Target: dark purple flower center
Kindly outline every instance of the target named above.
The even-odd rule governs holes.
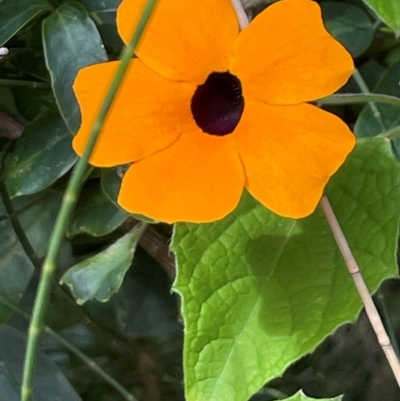
[[[244,107],[244,99],[242,93],[242,88],[240,80],[235,76],[228,72],[218,73],[220,72],[214,72],[209,75],[207,79],[203,84],[198,86],[191,100],[191,107],[192,115],[196,123],[202,131],[210,135],[223,136],[233,132],[240,120]]]

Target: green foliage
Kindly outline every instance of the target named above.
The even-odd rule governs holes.
[[[95,299],[102,302],[106,302],[120,287],[126,272],[131,264],[138,241],[147,225],[139,223],[134,229],[105,250],[86,260],[70,268],[63,276],[60,283],[68,285],[72,292],[78,303],[82,304],[89,300]]]
[[[33,19],[42,13],[52,10],[52,6],[50,2],[46,0],[3,0],[0,5],[1,10],[0,17],[0,46],[4,45],[7,41],[28,23]]]
[[[6,217],[5,211],[1,211],[0,224],[0,296],[16,304],[22,297],[32,277],[33,271],[33,267],[31,262],[25,253],[15,232],[10,222]],[[38,255],[43,256],[46,250],[51,230],[60,202],[60,195],[51,193],[43,203],[37,202],[37,198],[28,197],[24,198],[20,198],[16,205],[16,210],[21,210],[18,215],[22,225],[33,247],[36,251]],[[11,312],[9,308],[0,303],[0,322],[4,322],[9,316]]]
[[[362,305],[321,211],[301,220],[284,219],[267,210],[246,193],[239,207],[230,215],[221,221],[204,225],[176,224],[173,246],[177,256],[178,274],[174,288],[183,296],[183,313],[185,320],[185,360],[187,397],[189,401],[198,401],[205,395],[209,401],[245,400],[267,381],[281,374],[288,365],[314,348],[329,334],[341,324],[355,319]],[[349,243],[359,262],[371,291],[375,290],[383,279],[397,274],[395,255],[400,210],[398,203],[400,192],[398,186],[400,167],[392,154],[389,143],[381,139],[372,139],[361,142],[332,180],[327,192]]]
[[[101,401],[129,399],[121,389],[154,401],[225,401],[268,401],[284,397],[289,401],[340,401],[375,401],[378,393],[384,401],[397,401],[399,394],[372,334],[359,323],[346,332],[344,322],[354,322],[362,306],[320,209],[310,217],[297,221],[278,217],[261,206],[246,192],[237,210],[221,221],[206,225],[177,224],[172,244],[180,270],[174,287],[182,296],[182,318],[178,311],[177,295],[170,292],[173,262],[168,249],[172,227],[154,223],[149,230],[143,222],[130,231],[135,219],[151,222],[142,216],[131,216],[118,206],[117,199],[125,166],[90,170],[62,243],[46,322],[78,349],[68,350],[47,334],[37,361],[35,400]],[[75,76],[83,66],[118,58],[123,45],[114,23],[119,0],[0,0],[0,44],[10,51],[0,62],[0,178],[8,190],[1,193],[3,199],[11,197],[11,212],[0,200],[0,401],[18,401],[27,322],[15,310],[15,304],[30,314],[40,274],[21,245],[29,242],[38,261],[46,254],[54,224],[72,167],[77,159],[70,142],[80,123],[80,111],[72,89]],[[370,104],[334,105],[329,109],[343,118],[359,137],[358,146],[329,184],[327,193],[372,293],[386,277],[397,277],[396,255],[400,212],[399,165],[393,154],[400,155],[400,113],[397,105]],[[400,98],[400,23],[400,1],[396,0],[321,0],[325,26],[352,54],[362,78],[371,91]],[[400,333],[399,280],[390,280],[379,291],[377,301],[388,329]],[[109,385],[91,369],[97,360],[118,383]],[[252,16],[270,4],[270,0],[244,0]],[[342,92],[361,93],[360,81],[351,80]],[[355,344],[361,341],[357,335],[368,337],[365,348],[372,354],[361,355]],[[344,333],[336,345],[330,337],[339,326],[337,333]],[[79,350],[91,356],[95,362],[82,362]],[[374,370],[358,371],[369,358]],[[186,398],[183,394],[182,354],[184,358]],[[331,376],[316,361],[330,365]],[[15,231],[16,220],[22,225],[23,235]],[[185,321],[183,348],[181,319]],[[341,350],[332,356],[333,343]],[[349,371],[348,381],[339,379]],[[286,374],[298,368],[297,375]],[[303,363],[308,376],[299,367]]]
[[[400,125],[400,114],[398,108],[390,105],[376,105],[376,108],[379,114],[378,114],[372,109],[370,105],[365,105],[358,117],[354,129],[355,134],[359,137],[367,137],[374,136]],[[374,88],[374,92],[389,94],[395,96],[400,97],[400,87],[398,83],[400,82],[400,62],[394,64],[384,72]],[[394,140],[394,144],[397,154],[400,154],[400,139],[398,138]]]
[[[400,3],[396,0],[362,0],[373,10],[374,10],[378,17],[391,28],[393,29],[397,36],[400,36]]]
[[[73,82],[79,70],[85,66],[108,60],[100,36],[87,11],[78,3],[74,1],[67,1],[43,22],[43,40],[45,61],[50,73],[52,86],[61,114],[72,133],[76,132],[80,124],[80,112],[72,88]]]
[[[109,199],[98,186],[86,189],[83,193],[83,195],[78,203],[68,229],[68,235],[71,236],[84,233],[97,237],[103,236],[112,232],[124,222],[128,217],[127,213],[122,210],[111,202]]]
[[[373,38],[373,26],[371,21],[367,14],[361,9],[350,4],[330,2],[326,2],[321,5],[326,28],[334,36],[341,42],[354,57],[358,56],[368,49],[372,42]]]
[[[18,401],[20,398],[20,372],[22,368],[24,358],[25,338],[24,334],[15,328],[3,324],[0,328],[0,380],[1,386],[0,401]],[[80,397],[66,379],[62,373],[46,355],[43,348],[38,355],[37,368],[37,375],[35,379],[35,383],[34,398],[43,401],[53,401],[56,399],[60,401],[80,401]]]
[[[73,166],[78,156],[73,152],[71,144],[72,136],[60,115],[57,111],[50,111],[40,115],[26,127],[22,135],[16,142],[14,150],[8,157],[5,164],[4,174],[8,190],[11,197],[23,195],[28,195],[45,189],[66,173]]]

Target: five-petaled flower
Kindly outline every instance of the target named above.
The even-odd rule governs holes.
[[[245,188],[266,207],[280,215],[295,218],[307,216],[316,208],[328,180],[338,169],[354,146],[354,136],[339,118],[307,102],[332,94],[347,81],[353,70],[353,63],[349,54],[324,28],[318,4],[311,0],[280,0],[258,15],[247,28],[239,32],[238,21],[230,0],[160,0],[147,27],[117,96],[90,160],[93,165],[103,167],[132,163],[124,176],[118,201],[125,210],[167,222],[209,222],[222,218],[236,207]],[[92,125],[119,62],[115,61],[86,67],[79,72],[74,87],[82,112],[82,125],[72,144],[76,152],[82,154]],[[117,24],[120,35],[125,42],[129,41],[146,0],[124,0],[118,9]]]

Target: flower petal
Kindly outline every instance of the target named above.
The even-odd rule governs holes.
[[[160,221],[171,223],[181,221],[198,223],[209,222],[223,218],[237,206],[243,191],[244,183],[244,176],[243,167],[237,153],[230,145],[229,140],[214,136],[210,136],[195,130],[190,133],[181,137],[174,145],[165,150],[140,161],[132,165],[124,176],[118,202],[122,207],[130,212],[144,215]]]
[[[352,58],[342,45],[333,38],[325,29],[322,21],[320,8],[316,2],[309,0],[281,0],[270,6],[255,18],[248,27],[240,33],[235,48],[235,55],[232,61],[230,71],[241,79],[245,97],[264,101],[270,104],[296,104],[314,100],[329,95],[344,85],[352,73],[354,68]]]
[[[271,106],[255,101],[250,101],[246,106],[244,115],[233,137],[243,162],[246,176],[246,186],[252,195],[268,208],[278,214],[286,217],[297,218],[305,217],[314,211],[322,195],[325,186],[330,178],[338,169],[355,145],[355,137],[344,123],[336,116],[309,104],[304,104],[292,106]]]
[[[196,88],[193,84],[171,82],[150,71],[139,59],[134,59],[131,64],[112,106],[90,160],[91,164],[103,167],[113,166],[138,160],[169,146],[178,139],[179,135],[194,124],[190,109],[190,99]],[[73,142],[73,147],[78,154],[82,154],[87,142],[93,122],[96,117],[119,62],[111,62],[90,66],[80,70],[74,84],[74,88],[82,113],[82,124]]]
[[[238,34],[238,24],[235,12],[229,0],[202,0],[198,1],[178,0],[169,0],[167,1],[159,1],[136,51],[137,56],[149,67],[161,75],[172,80],[192,82],[201,85],[212,71],[220,72],[227,71],[234,41]],[[127,44],[143,10],[146,0],[124,0],[118,9],[117,18],[117,27],[122,38]]]

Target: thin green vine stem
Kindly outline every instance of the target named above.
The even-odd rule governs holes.
[[[353,77],[360,89],[362,93],[366,94],[370,94],[371,93],[364,79],[360,73],[356,68],[353,73]],[[384,131],[387,129],[382,119],[381,114],[375,103],[376,102],[371,101],[367,103],[371,109],[373,113],[374,118],[376,119],[379,124],[382,131]]]
[[[48,251],[43,265],[41,277],[33,308],[32,319],[29,328],[27,346],[26,350],[21,391],[21,401],[32,401],[34,370],[38,347],[51,292],[51,285],[56,269],[56,260],[67,224],[78,197],[81,188],[83,184],[83,177],[86,173],[89,159],[101,130],[103,124],[116,94],[130,63],[131,59],[156,4],[158,0],[148,0],[135,30],[129,43],[123,50],[119,67],[111,84],[93,127],[84,153],[74,168],[63,198],[61,207],[50,239]]]
[[[8,218],[21,245],[25,253],[29,259],[36,269],[40,269],[42,265],[42,261],[37,255],[22,226],[20,222],[17,214],[12,203],[6,186],[3,177],[0,177],[0,196],[2,201]]]
[[[397,138],[400,137],[400,125],[398,125],[388,130],[377,135],[377,137],[386,138],[384,139],[393,140]]]
[[[333,105],[348,104],[365,103],[372,102],[386,104],[395,106],[400,107],[400,98],[393,96],[381,94],[374,93],[364,94],[337,94],[329,96],[325,98],[319,99],[315,102],[320,105]]]
[[[62,336],[48,326],[44,325],[42,330],[47,333],[54,338],[59,342],[72,353],[76,355],[80,359],[94,372],[105,381],[118,392],[128,401],[136,401],[136,398],[124,387],[117,381],[101,368],[98,364],[77,348]],[[0,302],[14,312],[30,321],[30,315],[17,306],[0,295]]]
[[[46,88],[44,89],[51,88],[49,84],[44,82],[30,81],[25,80],[9,79],[0,79],[0,84],[1,86],[14,87],[27,87],[36,89],[39,88]]]

